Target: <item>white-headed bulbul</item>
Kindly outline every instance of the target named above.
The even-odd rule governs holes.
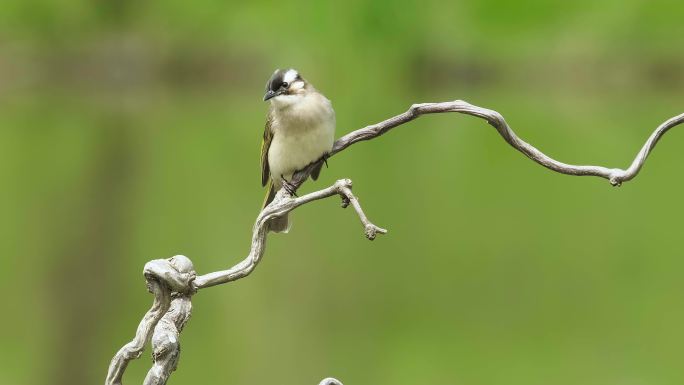
[[[329,100],[304,79],[293,69],[279,70],[274,72],[267,84],[263,101],[271,101],[264,132],[261,153],[262,186],[268,185],[268,191],[264,203],[264,207],[273,200],[276,192],[291,179],[293,174],[325,156],[332,148],[334,142],[335,122],[335,113]],[[271,220],[268,227],[275,232],[287,232],[290,228],[289,218],[285,216]],[[311,174],[312,179],[316,180],[320,172],[320,165]]]

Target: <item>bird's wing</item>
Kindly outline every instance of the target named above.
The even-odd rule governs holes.
[[[272,141],[273,135],[271,125],[273,121],[272,114],[269,113],[265,126],[261,148],[261,168],[262,186],[266,186],[269,181],[270,177],[270,170],[268,160],[268,152]]]

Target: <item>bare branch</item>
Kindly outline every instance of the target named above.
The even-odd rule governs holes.
[[[153,364],[144,381],[143,385],[165,385],[172,372],[176,370],[178,362],[180,358],[180,333],[190,317],[192,308],[191,296],[186,294],[176,294],[171,302],[169,309],[156,326],[151,340],[152,350]]]
[[[366,237],[370,240],[374,240],[378,234],[386,234],[387,230],[379,227],[370,222],[363,211],[363,210],[357,197],[351,192],[351,181],[347,180],[350,184],[347,186],[343,186],[339,189],[342,196],[342,207],[346,208],[350,203],[357,213],[361,222],[364,227]]]
[[[153,332],[162,318],[172,315],[174,309],[171,305],[172,290],[174,290],[174,296],[183,296],[189,299],[193,293],[191,283],[195,276],[194,270],[191,261],[186,257],[180,255],[167,259],[161,259],[148,262],[145,266],[143,272],[147,282],[148,290],[154,294],[155,298],[152,306],[140,322],[134,339],[122,347],[115,355],[111,361],[104,385],[121,385],[123,376],[128,364],[131,360],[139,358],[144,349],[145,344],[150,340]]]
[[[245,277],[251,273],[263,256],[268,232],[268,220],[287,213],[307,203],[337,195],[342,196],[344,208],[351,203],[364,226],[366,237],[371,240],[387,231],[369,221],[352,191],[352,180],[342,178],[329,187],[300,197],[292,198],[284,189],[280,190],[273,201],[261,211],[254,226],[251,250],[249,256],[230,269],[216,272],[197,277],[191,261],[186,256],[178,255],[168,259],[152,260],[145,265],[144,274],[150,291],[156,295],[153,305],[140,322],[135,338],[120,349],[111,361],[105,385],[121,385],[123,376],[129,362],[140,357],[147,342],[151,340],[153,351],[153,364],[144,381],[144,385],[164,385],[177,366],[180,356],[180,333],[190,317],[192,309],[191,298],[199,289],[229,282]],[[336,379],[328,378],[326,383],[332,385],[342,385]]]
[[[107,385],[121,385],[123,376],[128,364],[131,360],[139,358],[144,349],[145,344],[149,341],[152,331],[162,317],[167,311],[170,305],[170,289],[163,283],[158,280],[151,274],[147,274],[148,267],[153,261],[147,264],[144,270],[147,282],[148,291],[154,294],[155,298],[152,307],[145,315],[138,326],[134,339],[125,345],[116,353],[111,362],[109,368],[105,383]]]
[[[105,385],[121,385],[122,377],[129,361],[140,356],[147,342],[152,339],[154,364],[145,380],[144,385],[164,385],[178,362],[180,350],[179,334],[191,315],[191,297],[200,289],[234,281],[249,275],[263,257],[268,231],[268,221],[290,212],[307,203],[337,195],[342,196],[342,207],[353,206],[364,228],[366,237],[372,241],[378,234],[386,234],[386,230],[375,225],[368,220],[357,198],[352,192],[352,182],[348,179],[340,179],[330,187],[298,197],[293,197],[284,189],[279,190],[274,200],[260,212],[254,225],[250,253],[244,260],[227,270],[214,272],[197,277],[189,259],[183,256],[176,256],[166,260],[155,260],[147,263],[144,272],[149,290],[155,295],[153,306],[143,318],[132,341],[123,346],[112,359]],[[616,186],[635,177],[660,138],[671,128],[684,122],[684,114],[677,115],[661,124],[648,139],[630,166],[626,170],[599,166],[565,164],[549,157],[517,136],[498,112],[457,100],[452,102],[415,104],[408,111],[379,123],[351,132],[336,141],[330,154],[295,174],[291,182],[297,188],[306,181],[314,167],[357,142],[373,139],[396,127],[426,114],[455,112],[482,118],[495,128],[507,143],[540,165],[560,173],[579,176],[588,175],[608,179],[612,185]],[[325,378],[319,385],[342,385],[335,378]]]
[[[148,279],[148,288],[155,296],[154,302],[151,308],[143,318],[138,327],[135,338],[130,342],[123,346],[115,355],[111,361],[105,383],[107,385],[121,385],[123,376],[128,364],[131,360],[139,358],[143,351],[146,343],[149,341],[151,333],[158,322],[167,311],[170,303],[170,290],[159,282],[153,279]]]
[[[283,188],[278,192],[274,200],[260,212],[254,226],[251,246],[249,255],[241,262],[229,269],[210,273],[197,277],[193,283],[196,290],[237,280],[250,274],[263,257],[268,231],[268,220],[283,215],[307,203],[340,194],[346,202],[351,202],[361,221],[368,239],[374,239],[378,233],[385,234],[387,230],[378,227],[369,221],[351,190],[352,186],[352,181],[348,179],[342,179],[337,181],[330,187],[298,197],[293,198]]]
[[[332,150],[328,158],[344,150],[353,144],[362,141],[373,139],[387,132],[393,128],[413,120],[422,115],[429,114],[454,112],[474,116],[485,120],[496,129],[506,142],[532,160],[549,169],[564,174],[579,176],[596,176],[608,179],[613,186],[619,186],[624,182],[631,180],[638,174],[650,152],[655,146],[660,138],[671,128],[684,122],[684,113],[673,117],[664,122],[656,128],[627,169],[609,168],[601,166],[583,165],[572,165],[560,162],[546,155],[517,136],[507,123],[501,114],[496,111],[472,105],[464,101],[458,100],[450,102],[413,104],[408,111],[376,124],[365,127],[352,132],[342,137],[335,142]],[[320,160],[295,175],[293,179],[293,184],[298,187],[306,180],[315,166],[324,160]]]

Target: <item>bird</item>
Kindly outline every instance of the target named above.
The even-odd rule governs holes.
[[[327,156],[333,147],[336,123],[335,112],[330,101],[311,84],[302,77],[296,69],[277,69],[268,80],[263,100],[270,103],[261,149],[261,166],[262,186],[267,186],[267,193],[262,208],[267,206],[274,198],[276,193],[284,186],[291,192],[292,188],[289,183],[294,173]],[[274,232],[287,233],[291,227],[288,214],[269,221],[269,229]],[[317,180],[323,163],[320,163],[311,173],[312,180]]]

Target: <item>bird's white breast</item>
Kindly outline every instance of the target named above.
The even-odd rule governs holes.
[[[271,127],[274,135],[268,153],[268,158],[271,175],[277,188],[280,184],[281,175],[287,179],[291,178],[292,174],[318,159],[331,150],[334,141],[335,123],[335,115],[330,103],[325,97],[317,93],[298,97],[301,99],[289,104],[284,108],[279,108],[275,105]]]

